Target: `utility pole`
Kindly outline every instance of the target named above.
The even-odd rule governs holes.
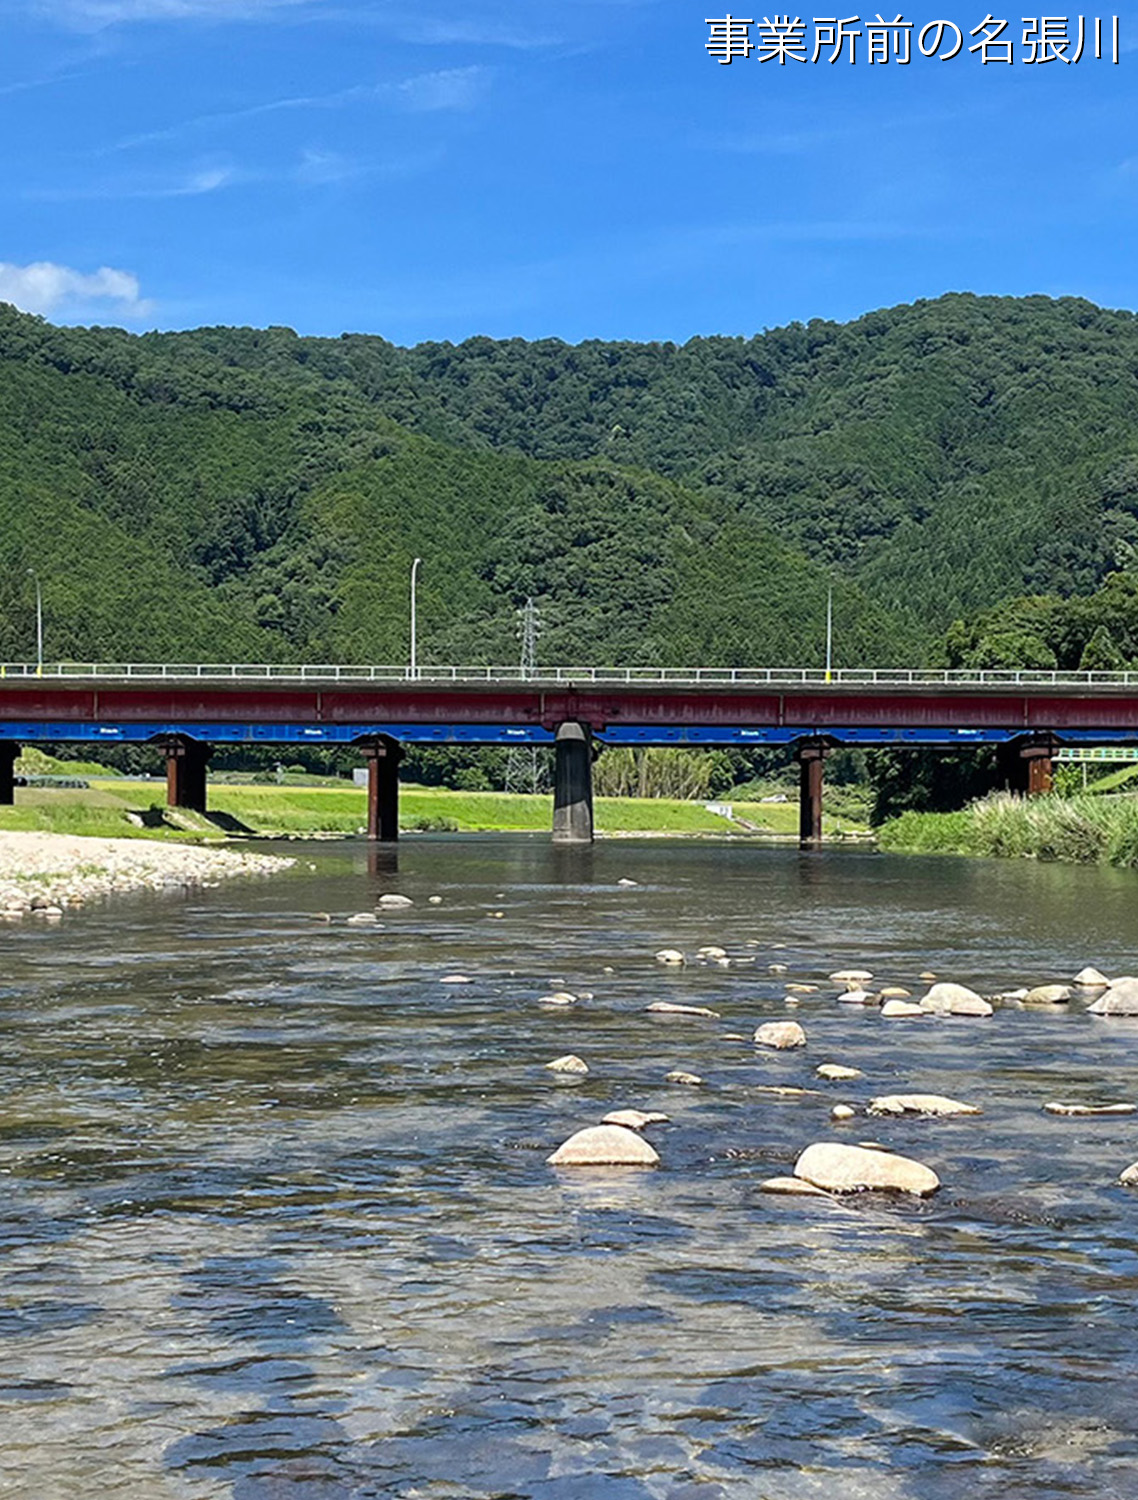
[[[505,778],[505,791],[510,792],[538,793],[541,789],[542,776],[537,746],[511,746],[508,757]],[[535,675],[538,626],[538,612],[533,597],[528,597],[523,609],[518,612],[521,620],[520,632],[522,641],[521,662],[521,677],[523,681],[529,680]]]

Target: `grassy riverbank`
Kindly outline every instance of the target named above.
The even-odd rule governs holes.
[[[1069,797],[1051,796],[1029,800],[999,793],[953,813],[907,813],[878,829],[880,848],[898,852],[951,853],[995,857],[1027,857],[1073,863],[1106,863],[1126,867],[1138,866],[1138,796],[1128,793],[1109,796],[1086,794]]]
[[[367,816],[364,792],[351,786],[306,787],[210,784],[208,817],[164,809],[164,789],[159,783],[119,777],[93,780],[87,789],[33,787],[17,789],[15,807],[0,808],[0,829],[197,840],[234,834],[281,835],[356,834]],[[791,836],[797,832],[798,808],[794,803],[734,803],[732,820],[708,811],[701,803],[663,799],[597,798],[596,824],[599,834],[687,835],[748,834]],[[407,786],[400,795],[401,828],[410,831],[548,831],[551,821],[551,798]],[[828,834],[862,831],[848,818],[827,819]]]

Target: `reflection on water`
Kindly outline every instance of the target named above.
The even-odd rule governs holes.
[[[396,867],[358,845],[317,845],[289,875],[177,901],[123,901],[47,929],[5,928],[0,976],[0,1494],[47,1500],[94,1496],[338,1500],[367,1496],[633,1500],[927,1500],[1130,1499],[1138,1489],[1137,1195],[1116,1187],[1117,1173],[1138,1156],[1138,1125],[1126,1118],[1059,1119],[1040,1113],[1046,1099],[1135,1099],[1138,1023],[1005,1010],[989,1021],[894,1022],[836,1004],[824,976],[850,962],[910,988],[925,967],[989,990],[1068,976],[1084,965],[1132,971],[1136,878],[1120,872],[645,841],[554,851],[543,839],[425,839],[404,843]],[[945,1184],[934,1200],[785,1201],[755,1191],[811,1140],[831,1137],[830,1105],[903,1089],[944,1092],[985,1106],[981,1119],[858,1121],[844,1129],[928,1160]],[[666,1110],[658,1172],[552,1172],[543,1159],[567,1134],[621,1105]],[[724,1037],[786,1012],[784,978],[823,985],[793,1011],[810,1036],[805,1052],[763,1055]],[[655,949],[720,944],[740,963],[663,971]],[[387,890],[415,898],[372,928],[344,924]],[[655,997],[712,1006],[719,1022],[644,1015]],[[855,1084],[819,1084],[812,1070],[829,1059],[865,1070]],[[538,1007],[537,997],[556,987],[594,995],[568,1012]],[[571,1050],[589,1061],[587,1077],[551,1075],[542,1064]],[[665,1084],[677,1066],[704,1076],[702,1090]],[[762,1084],[802,1085],[802,1097],[759,1092]]]

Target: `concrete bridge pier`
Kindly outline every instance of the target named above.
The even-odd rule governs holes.
[[[9,806],[14,804],[14,763],[20,752],[20,744],[10,741],[0,741],[0,806]]]
[[[559,844],[592,843],[594,835],[592,772],[592,739],[589,725],[574,721],[565,721],[557,726],[555,740],[553,842]]]
[[[799,842],[801,848],[815,848],[820,846],[822,841],[823,794],[824,780],[824,763],[828,748],[824,743],[803,743],[796,752],[800,770],[799,821]]]
[[[397,842],[399,834],[398,816],[399,786],[398,768],[404,754],[402,746],[393,737],[381,735],[361,745],[367,764],[368,773],[367,792],[367,836],[369,840],[390,844]]]
[[[187,736],[175,736],[159,744],[166,757],[167,787],[167,805],[203,813],[207,812],[207,764],[213,753],[212,746]]]

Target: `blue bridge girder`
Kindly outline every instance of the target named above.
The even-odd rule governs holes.
[[[388,722],[316,724],[179,721],[98,722],[51,720],[8,720],[0,724],[0,738],[25,743],[76,742],[138,745],[177,736],[208,744],[259,744],[345,746],[383,736],[409,744],[487,745],[554,745],[555,733],[541,726],[466,723],[438,724]],[[1021,728],[906,727],[831,725],[730,726],[623,725],[598,730],[594,737],[601,746],[779,747],[807,740],[823,740],[835,747],[903,746],[945,748],[1013,743],[1031,733]],[[1050,736],[1057,745],[1138,745],[1137,729],[1065,729]]]

